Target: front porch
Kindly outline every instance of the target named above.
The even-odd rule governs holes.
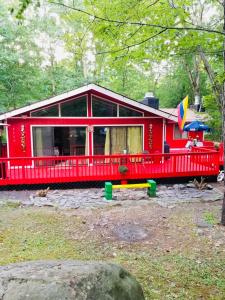
[[[44,184],[69,182],[119,180],[130,179],[162,178],[204,176],[216,176],[219,171],[219,152],[207,149],[194,149],[186,153],[152,154],[148,154],[130,155],[126,154],[122,155],[106,155],[84,156],[62,156],[40,157],[16,158],[0,158],[0,186],[28,184]],[[126,166],[128,171],[123,174],[119,173],[119,166]]]

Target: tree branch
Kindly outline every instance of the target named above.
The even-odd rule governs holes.
[[[78,12],[85,14],[97,20],[104,21],[109,23],[113,23],[122,25],[126,25],[143,26],[149,27],[162,29],[169,30],[184,31],[182,30],[193,31],[199,31],[213,33],[223,35],[225,35],[225,32],[208,28],[200,27],[201,26],[195,27],[183,27],[169,26],[165,26],[158,24],[154,24],[138,22],[134,22],[115,20],[106,18],[95,15],[84,10],[73,7],[70,6],[62,3],[54,2],[50,2],[53,4],[62,6],[66,8],[71,9]]]
[[[166,29],[164,29],[158,32],[154,35],[149,37],[146,39],[136,43],[129,45],[128,45],[124,47],[119,49],[113,50],[109,51],[111,50],[100,52],[95,53],[97,54],[97,55],[109,53],[115,53],[120,52],[126,50],[130,51],[128,50],[133,47],[138,46],[150,40],[151,39],[152,39],[166,31],[168,30]]]
[[[147,6],[147,8],[154,6],[158,1],[159,3],[159,0],[157,0]]]

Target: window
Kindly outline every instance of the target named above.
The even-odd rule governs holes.
[[[94,127],[94,155],[102,155],[117,154],[128,153],[133,154],[142,153],[143,149],[142,142],[143,138],[142,131],[142,126],[125,126],[127,127],[119,126],[114,126],[110,127]]]
[[[126,107],[120,106],[119,109],[119,116],[122,117],[139,117],[144,115],[142,113],[131,109]]]
[[[84,97],[79,98],[68,101],[65,102],[61,104],[61,116],[64,117],[87,117],[87,103],[85,95]]]
[[[92,97],[92,111],[93,117],[116,117],[117,115],[117,105],[113,103],[105,101],[101,99],[94,97]]]
[[[36,117],[57,117],[59,116],[58,105],[53,106],[49,107],[43,109],[32,112],[31,111],[31,116]]]
[[[184,131],[182,131],[180,130],[178,125],[176,123],[174,126],[174,139],[187,139],[188,137],[188,133]]]

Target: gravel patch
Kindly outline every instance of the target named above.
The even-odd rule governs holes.
[[[181,203],[208,202],[220,200],[223,198],[223,194],[221,190],[210,186],[210,189],[200,190],[193,187],[193,185],[187,184],[176,184],[172,185],[158,185],[157,190],[157,196],[153,198],[148,197],[146,189],[131,189],[113,190],[113,201],[107,201],[104,197],[104,189],[100,188],[79,189],[57,190],[49,190],[45,198],[38,196],[38,191],[0,191],[0,205],[14,204],[23,206],[54,207],[62,209],[94,208],[117,205],[130,206],[143,205],[147,205],[151,203],[156,203],[163,207],[172,208]]]

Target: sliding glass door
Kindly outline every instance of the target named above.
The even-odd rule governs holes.
[[[54,155],[54,128],[52,127],[37,127],[33,128],[33,152],[34,156],[50,156]]]
[[[84,155],[88,154],[87,140],[86,131],[86,127],[63,127],[65,126],[59,127],[53,127],[48,126],[44,127],[33,127],[33,156],[51,156]]]

